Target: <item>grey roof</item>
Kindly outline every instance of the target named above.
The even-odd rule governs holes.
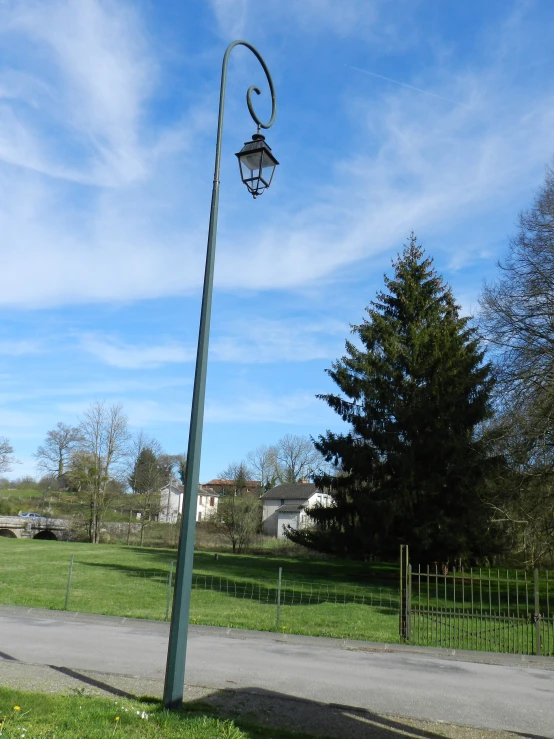
[[[180,494],[183,492],[183,486],[178,484],[176,485],[172,483],[170,485],[169,483],[160,488],[160,491],[165,491],[169,489],[173,492]]]
[[[270,500],[274,499],[281,500],[293,500],[291,499],[307,500],[316,490],[316,486],[312,483],[296,483],[292,484],[281,484],[266,492],[262,497],[263,500]]]
[[[304,507],[303,505],[294,504],[292,505],[285,505],[281,506],[277,509],[277,513],[297,513],[301,511]]]

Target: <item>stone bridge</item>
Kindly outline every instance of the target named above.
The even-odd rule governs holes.
[[[43,540],[63,540],[68,538],[69,534],[69,529],[68,522],[64,519],[55,519],[46,517],[34,518],[30,518],[18,516],[0,516],[0,537],[15,538],[29,538]]]

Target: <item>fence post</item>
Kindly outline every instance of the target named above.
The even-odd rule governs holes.
[[[72,554],[69,569],[65,601],[64,610],[68,610],[68,605],[70,593],[71,583],[72,571],[74,560],[74,554]]]
[[[276,621],[276,627],[278,630],[280,623],[280,616],[281,594],[282,568],[282,567],[279,567],[278,576],[277,598]]]
[[[409,635],[410,630],[409,625],[409,607],[410,603],[409,582],[409,554],[408,545],[400,545],[400,601],[399,624],[399,631],[400,637],[406,640],[410,638]]]
[[[172,583],[174,562],[175,561],[171,560],[170,565],[170,569],[168,579],[167,599],[165,619],[166,621],[169,619],[169,615],[171,603],[172,587]]]
[[[408,571],[407,572],[407,585],[406,589],[407,593],[406,604],[406,639],[409,641],[411,638],[411,611],[412,589],[412,564],[407,564]]]
[[[540,624],[541,618],[540,614],[539,591],[539,574],[538,569],[534,569],[534,611],[535,633],[535,652],[537,656],[541,656],[541,641]]]

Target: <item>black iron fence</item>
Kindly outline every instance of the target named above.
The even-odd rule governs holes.
[[[453,648],[554,656],[554,579],[549,571],[528,571],[493,568],[448,569],[438,565],[413,568],[409,563],[407,547],[402,547],[401,552],[400,602],[400,637],[415,644]]]

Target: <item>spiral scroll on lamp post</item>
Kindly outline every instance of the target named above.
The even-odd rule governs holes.
[[[254,198],[263,193],[271,184],[275,168],[278,164],[259,129],[268,129],[273,125],[276,114],[276,100],[273,82],[265,62],[257,50],[246,41],[238,40],[231,43],[225,51],[222,67],[214,175],[198,343],[189,435],[180,539],[178,552],[173,605],[169,639],[163,701],[166,709],[175,710],[182,707],[191,593],[197,501],[199,478],[204,408],[216,238],[219,199],[221,147],[227,70],[229,55],[236,46],[245,46],[255,55],[264,70],[270,89],[272,104],[272,112],[268,123],[263,123],[257,116],[252,103],[252,93],[261,94],[256,86],[249,87],[246,95],[248,110],[257,127],[257,131],[237,154],[242,180]]]

